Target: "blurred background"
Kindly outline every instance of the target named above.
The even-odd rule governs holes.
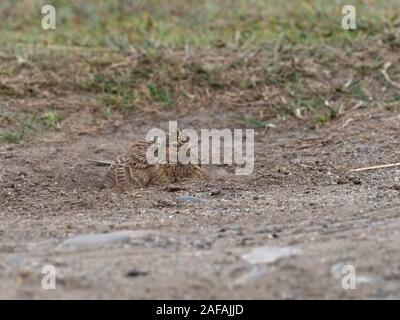
[[[0,39],[5,43],[55,44],[69,46],[97,46],[124,49],[133,47],[153,48],[160,47],[181,48],[187,45],[196,47],[230,45],[240,46],[265,45],[279,39],[295,43],[336,42],[375,35],[399,25],[400,2],[395,0],[365,0],[361,1],[327,0],[280,1],[276,0],[224,0],[214,1],[202,0],[196,1],[174,0],[169,1],[141,0],[132,1],[126,0],[105,1],[29,0],[2,0],[0,6],[1,21]],[[341,7],[347,4],[357,5],[357,24],[358,32],[343,32],[340,27]],[[40,8],[48,3],[57,8],[57,32],[43,32],[40,22],[42,17]]]
[[[0,4],[1,79],[0,91],[3,101],[8,101],[0,115],[2,126],[0,133],[6,142],[21,142],[49,128],[56,129],[75,107],[67,106],[70,102],[59,99],[64,95],[75,95],[78,103],[93,116],[92,122],[101,126],[122,116],[128,118],[130,113],[166,115],[170,112],[182,114],[205,110],[213,114],[213,109],[234,110],[235,114],[228,119],[232,124],[263,128],[290,117],[309,119],[316,125],[322,125],[346,109],[361,103],[365,105],[390,104],[399,98],[392,89],[376,92],[386,81],[379,70],[399,46],[400,2],[396,0],[330,1],[323,0],[303,1],[248,0],[192,1],[179,0],[163,1],[128,0],[108,1],[85,1],[3,0]],[[346,4],[354,4],[356,11],[357,30],[345,30],[341,28],[342,8]],[[45,4],[52,4],[56,9],[56,30],[42,30],[42,8]],[[22,107],[18,100],[27,98],[29,102]],[[83,94],[92,99],[82,103]],[[392,66],[390,71],[397,72],[397,66]]]

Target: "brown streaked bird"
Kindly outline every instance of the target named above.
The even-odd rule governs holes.
[[[177,132],[176,142],[171,142],[170,136],[167,136],[163,141],[156,139],[149,140],[141,139],[131,145],[128,151],[124,154],[117,157],[112,162],[88,160],[102,166],[109,166],[104,179],[104,187],[115,187],[121,190],[125,190],[131,187],[144,187],[153,184],[168,184],[176,182],[182,179],[192,177],[203,178],[207,177],[205,170],[198,164],[183,164],[178,161],[175,163],[168,163],[170,147],[174,147],[178,152],[183,148],[189,149],[185,143],[190,139],[179,128]],[[147,159],[146,154],[149,147],[154,147],[160,146],[165,142],[166,150],[165,158],[161,158],[157,163],[150,164]]]

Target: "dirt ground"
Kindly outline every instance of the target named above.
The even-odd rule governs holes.
[[[0,152],[1,165],[0,172],[0,299],[55,299],[62,298],[85,299],[103,298],[142,299],[244,299],[361,298],[400,299],[400,193],[399,189],[400,167],[349,174],[350,169],[369,165],[399,162],[399,111],[393,110],[358,108],[321,127],[308,125],[296,120],[287,120],[268,130],[256,130],[254,174],[247,176],[235,176],[228,166],[211,167],[211,180],[179,182],[173,190],[157,186],[125,193],[112,192],[98,188],[106,169],[88,164],[87,159],[110,159],[133,141],[144,136],[148,129],[167,125],[167,120],[177,120],[182,128],[234,127],[232,120],[236,115],[213,108],[196,115],[187,115],[176,119],[172,113],[119,120],[117,127],[109,126],[101,131],[85,132],[77,129],[84,121],[84,115],[78,114],[69,118],[70,130],[50,131],[27,145],[2,145]],[[109,233],[122,230],[133,231],[130,240],[97,246],[69,246],[63,242],[76,235]],[[253,263],[244,257],[258,247],[278,249],[288,247],[294,250],[294,254],[258,263]],[[57,268],[57,290],[42,290],[42,266],[51,264]],[[355,290],[343,290],[341,269],[346,265],[353,265],[356,271],[357,285]]]

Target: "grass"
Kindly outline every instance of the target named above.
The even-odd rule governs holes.
[[[5,140],[12,143],[24,141],[49,130],[60,130],[63,118],[87,112],[93,117],[110,121],[121,116],[128,118],[147,113],[170,113],[185,115],[214,106],[236,112],[241,123],[249,127],[262,128],[274,122],[294,117],[322,125],[340,117],[342,112],[361,102],[368,107],[381,105],[389,111],[398,110],[398,92],[386,82],[379,70],[388,61],[395,62],[400,44],[400,2],[396,0],[313,1],[243,0],[200,1],[172,0],[167,2],[159,0],[113,1],[22,0],[18,1],[4,0],[0,3],[0,42],[6,45],[0,49],[0,94],[14,117],[2,120],[0,132]],[[341,4],[353,3],[357,9],[357,31],[341,30]],[[45,4],[53,4],[57,10],[57,30],[42,31],[40,7]],[[400,69],[394,62],[389,71],[394,81],[400,82]]]
[[[173,102],[173,101],[169,93],[169,89],[168,88],[160,87],[153,83],[148,84],[148,89],[151,97],[156,101],[162,102],[163,103],[165,107],[170,108]]]
[[[41,0],[3,0],[0,8],[2,13],[0,37],[6,41],[92,47],[97,46],[128,50],[133,47],[156,48],[160,47],[181,48],[187,45],[197,47],[212,46],[230,44],[238,46],[259,45],[282,38],[294,44],[301,43],[307,44],[316,42],[335,43],[369,35],[375,35],[381,33],[383,29],[392,28],[399,20],[400,4],[397,0],[331,1],[322,0],[306,1],[253,0],[221,0],[217,2],[209,0],[192,1],[180,0],[172,0],[167,2],[160,0],[112,1],[80,0],[76,1],[58,0],[45,1]],[[354,4],[358,12],[357,26],[362,32],[340,32],[341,8],[345,4]],[[41,7],[45,4],[53,4],[57,11],[57,31],[42,31],[41,26]]]
[[[319,125],[323,125],[328,121],[328,117],[326,115],[322,114],[317,114],[314,118],[314,122]]]
[[[23,135],[23,131],[16,131],[14,132],[6,132],[3,137],[6,142],[12,143],[16,143],[20,142],[23,138],[24,134]]]
[[[36,116],[31,116],[27,118],[26,118],[19,122],[18,126],[17,127],[14,131],[6,132],[3,137],[5,141],[12,143],[18,143],[27,138],[27,137],[31,137],[35,136],[38,132],[39,131],[38,120]]]
[[[386,101],[383,104],[385,109],[389,111],[395,111],[396,109],[400,110],[400,95],[396,95],[392,100]]]
[[[45,113],[42,118],[44,124],[49,128],[56,129],[60,129],[61,127],[61,122],[64,118],[64,116],[54,111],[49,111]]]
[[[43,116],[39,117],[36,115],[30,115],[25,117],[21,120],[17,122],[17,125],[14,130],[5,132],[3,135],[3,140],[9,143],[19,143],[31,139],[47,130],[52,129],[60,129],[61,127],[60,123],[64,117],[56,112],[52,111],[47,111]]]

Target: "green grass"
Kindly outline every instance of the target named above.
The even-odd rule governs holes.
[[[48,111],[43,115],[42,119],[45,125],[50,128],[56,129],[60,129],[60,123],[64,118],[64,116],[54,111]]]
[[[130,112],[134,110],[135,96],[135,90],[129,80],[108,75],[104,75],[99,73],[93,76],[93,80],[85,81],[83,85],[82,85],[85,90],[96,92],[104,93],[103,101],[108,108],[108,115],[110,115],[111,109],[118,109],[122,111],[126,111]]]
[[[18,121],[16,126],[13,130],[7,131],[3,134],[3,140],[9,143],[19,143],[29,139],[33,138],[47,130],[52,129],[60,129],[60,122],[65,118],[56,112],[52,111],[48,111],[41,116],[34,114],[25,116],[22,120]]]
[[[360,103],[365,107],[381,106],[390,111],[399,109],[398,93],[379,72],[385,63],[392,62],[389,72],[394,81],[400,82],[398,57],[400,20],[400,0],[304,0],[300,1],[262,0],[203,0],[195,1],[179,0],[163,1],[159,0],[111,1],[83,0],[70,1],[64,0],[1,0],[0,5],[0,96],[5,102],[7,117],[1,118],[1,135],[5,141],[16,143],[27,140],[47,130],[58,130],[62,128],[63,118],[83,109],[94,119],[99,116],[104,124],[115,117],[128,117],[148,112],[160,114],[170,112],[181,115],[217,107],[223,112],[227,110],[235,112],[239,122],[252,128],[263,128],[277,121],[292,117],[322,125],[341,116],[342,112]],[[357,9],[357,31],[346,31],[341,28],[341,7],[345,4],[354,4]],[[57,8],[57,29],[52,31],[41,30],[41,6],[52,3]],[[69,106],[69,95],[77,102],[76,106]],[[56,105],[48,103],[57,99]]]
[[[38,119],[35,115],[24,118],[21,122],[20,120],[17,128],[13,131],[6,132],[3,136],[4,140],[10,143],[18,143],[27,138],[35,136],[39,131],[40,130],[39,126]]]
[[[121,111],[132,112],[134,109],[134,92],[130,90],[126,89],[127,90],[122,90],[120,91],[116,94],[108,95],[103,98],[104,103],[108,107],[104,114],[108,117],[112,115],[111,111],[112,109],[116,109]]]
[[[169,90],[168,88],[160,87],[156,87],[158,86],[153,83],[148,84],[148,89],[151,97],[156,101],[162,102],[163,103],[165,107],[170,108],[173,102],[173,101],[170,95]]]
[[[66,0],[2,0],[0,6],[0,42],[19,42],[35,44],[54,44],[70,46],[98,46],[126,50],[140,47],[149,48],[166,47],[181,48],[187,45],[196,47],[230,45],[238,46],[261,45],[280,39],[293,43],[336,43],[381,33],[385,29],[393,29],[399,22],[400,2],[396,0],[353,0],[344,1],[316,0],[312,1],[248,0],[201,0],[197,1],[177,0],[165,1],[161,0],[109,1],[85,0],[70,1]],[[358,11],[358,31],[345,31],[341,29],[341,7],[345,4],[354,4]],[[53,4],[57,10],[57,29],[47,31],[41,30],[41,7],[45,4]]]
[[[238,119],[239,122],[247,126],[248,127],[257,129],[262,128],[264,128],[272,124],[271,123],[271,122],[258,119],[254,117],[243,117]]]
[[[23,131],[13,131],[11,132],[6,132],[3,136],[3,137],[6,142],[13,143],[17,143],[21,141],[23,139],[24,135]]]

